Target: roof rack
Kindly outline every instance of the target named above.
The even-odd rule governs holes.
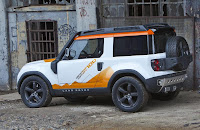
[[[147,31],[148,29],[142,25],[138,25],[136,26],[130,26],[120,27],[106,28],[102,28],[94,30],[82,31],[80,35],[81,36],[88,35],[101,34],[114,33],[129,32],[143,31]]]
[[[148,24],[144,25],[145,27],[150,29],[155,28],[161,28],[166,27],[170,27],[168,24],[164,23],[151,23],[153,24]]]

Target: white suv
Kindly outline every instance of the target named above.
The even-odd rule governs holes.
[[[76,33],[68,42],[64,47],[56,59],[50,59],[28,63],[23,67],[18,75],[18,90],[25,105],[32,108],[47,106],[51,101],[52,97],[56,97],[59,96],[64,97],[69,101],[84,101],[88,96],[103,95],[111,95],[114,103],[121,111],[134,112],[139,111],[147,102],[150,94],[155,98],[162,100],[170,100],[177,96],[181,88],[181,84],[187,77],[186,70],[192,59],[187,42],[184,38],[176,35],[174,28],[166,24],[150,24],[148,25],[144,25],[113,28],[106,28],[80,32]]]

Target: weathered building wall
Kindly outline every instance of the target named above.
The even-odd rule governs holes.
[[[43,7],[39,6],[30,7],[26,7],[13,10],[10,10],[9,17],[9,23],[11,50],[10,48],[11,55],[11,59],[12,63],[11,62],[12,68],[12,85],[14,89],[16,86],[16,81],[17,75],[19,71],[27,62],[27,57],[26,53],[27,49],[27,34],[26,21],[33,20],[53,20],[57,21],[57,25],[58,43],[58,52],[61,52],[60,51],[66,43],[71,35],[76,32],[77,28],[76,21],[76,12],[73,10],[71,10],[72,6],[57,6],[53,5],[55,6],[47,6]]]
[[[171,5],[167,5],[168,9],[165,13],[164,11],[159,14],[159,16],[135,16],[137,17],[132,16],[128,16],[126,7],[126,2],[123,1],[125,0],[112,1],[114,0],[101,0],[99,7],[101,19],[100,24],[101,22],[101,27],[112,27],[125,26],[140,25],[152,23],[167,23],[172,26],[176,28],[177,35],[185,37],[190,47],[190,53],[191,51],[194,57],[195,55],[194,48],[194,44],[195,40],[196,42],[198,41],[193,39],[195,34],[194,29],[195,29],[194,24],[194,20],[193,15],[187,15],[186,12],[187,11],[186,6],[189,3],[185,3],[188,1],[183,1],[183,3],[179,5]],[[188,76],[189,76],[188,80],[184,83],[184,87],[188,90],[191,89],[196,88],[195,84],[195,80],[199,80],[198,79],[194,79],[196,68],[194,68],[194,63],[195,62],[191,63],[188,69]],[[200,6],[196,6],[200,3],[199,0],[188,0],[191,6],[195,6],[196,8],[200,9]],[[167,0],[165,2],[180,2],[183,0]],[[170,16],[165,16],[162,14],[166,13]],[[196,35],[200,35],[199,34],[196,30]],[[200,61],[199,59],[199,63],[200,65]],[[199,74],[200,76],[200,72],[199,70]]]
[[[96,9],[96,0],[76,0],[76,4],[77,18],[77,30],[79,31],[88,30],[95,29],[97,28],[97,24]]]
[[[195,35],[193,35],[195,42],[195,50],[194,48],[195,52],[194,51],[195,55],[195,72],[194,70],[195,77],[196,87],[200,86],[200,1],[198,0],[187,0],[186,9],[186,11],[187,15],[195,17],[194,21],[195,21],[194,25],[193,25],[195,29]]]
[[[1,15],[0,22],[0,90],[3,89],[3,90],[6,89],[6,90],[9,89],[9,62],[8,53],[7,38],[8,38],[7,35],[7,21],[5,1],[3,0],[1,0],[0,3],[0,17]]]

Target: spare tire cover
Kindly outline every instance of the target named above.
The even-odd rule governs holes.
[[[174,37],[170,37],[167,41],[166,46],[166,56],[167,58],[178,57],[190,55],[189,47],[186,40],[184,40],[186,39],[180,36],[172,36]],[[173,70],[177,70],[178,71],[183,69],[182,66],[182,65],[180,62],[178,65],[173,68]]]

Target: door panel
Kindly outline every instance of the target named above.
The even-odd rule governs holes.
[[[83,88],[94,88],[100,72],[97,67],[97,62],[100,58],[103,53],[103,49],[104,39],[100,38],[102,39],[91,39],[79,40],[75,40],[69,49],[74,50],[75,54],[76,54],[74,58],[72,58],[68,57],[68,60],[64,60],[59,62],[58,65],[58,74],[59,84],[61,84],[55,88],[60,89],[64,89]]]
[[[92,88],[94,87],[97,80],[98,76],[97,76],[99,72],[97,70],[97,66],[96,59],[80,59],[78,60],[72,60],[60,61],[58,64],[58,76],[59,82],[63,89],[83,88]]]

